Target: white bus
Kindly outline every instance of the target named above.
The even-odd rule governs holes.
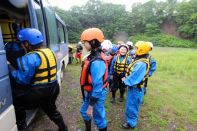
[[[57,69],[58,81],[60,85],[63,78],[63,71],[66,67],[68,62],[68,42],[67,31],[65,23],[61,19],[54,11],[49,4],[47,0],[1,0],[0,3],[0,63],[1,61],[0,68],[0,131],[13,131],[17,130],[16,123],[14,107],[12,103],[12,93],[10,85],[8,67],[7,63],[6,54],[4,47],[6,43],[14,43],[16,40],[16,30],[19,29],[30,27],[39,29],[43,34],[45,41],[45,46],[51,48],[54,52],[56,56],[57,62]],[[33,118],[31,116],[27,118]],[[33,113],[28,113],[31,115]],[[15,56],[17,55],[12,55]]]

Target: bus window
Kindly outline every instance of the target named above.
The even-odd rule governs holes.
[[[63,25],[59,22],[57,21],[58,28],[59,42],[60,43],[65,43],[65,37]]]
[[[43,2],[44,10],[46,18],[47,23],[47,27],[49,36],[48,35],[49,41],[49,45],[52,50],[56,52],[57,50],[58,52],[59,48],[58,43],[59,43],[57,30],[57,26],[56,19],[54,11],[50,8],[49,4],[44,0],[41,2]]]
[[[65,39],[65,43],[68,43],[68,35],[66,26],[64,27]]]
[[[37,2],[35,2],[34,6],[36,14],[38,26],[38,28],[42,33],[44,36],[45,32],[44,23],[43,19],[43,15],[41,7],[39,3]]]

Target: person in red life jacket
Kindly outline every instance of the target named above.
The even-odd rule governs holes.
[[[105,109],[104,105],[107,93],[107,89],[106,88],[108,84],[107,81],[108,72],[107,63],[105,60],[105,55],[102,51],[100,46],[103,41],[104,41],[104,37],[103,33],[100,29],[96,28],[89,28],[85,30],[84,30],[82,34],[81,35],[81,40],[83,43],[87,51],[90,51],[90,54],[85,58],[83,63],[80,81],[81,86],[84,91],[84,100],[80,110],[83,119],[85,123],[86,129],[86,131],[91,131],[91,119],[93,118],[95,124],[99,130],[100,131],[107,131],[107,125]]]
[[[76,47],[76,52],[75,57],[77,65],[79,63],[81,63],[82,56],[82,52],[83,48],[81,44],[81,42],[79,42]]]
[[[110,53],[111,59],[109,65],[108,64],[109,69],[110,69],[110,67],[113,59],[117,54],[118,48],[116,44],[112,44],[112,49],[111,47]],[[109,90],[110,92],[113,85],[113,83],[111,79],[110,78],[110,73],[109,72],[111,71],[109,70],[108,73],[108,80],[109,86]]]
[[[104,52],[105,56],[105,60],[107,61],[108,67],[108,69],[112,58],[112,57],[110,53],[112,46],[112,44],[110,40],[104,40],[101,44],[102,51]]]
[[[110,79],[113,80],[113,87],[112,85],[111,90],[112,94],[111,103],[114,103],[115,102],[115,98],[116,92],[119,88],[120,92],[120,97],[119,101],[122,102],[123,102],[124,98],[125,87],[124,82],[123,84],[121,78],[125,77],[125,75],[127,68],[131,61],[131,57],[126,55],[128,51],[128,46],[125,44],[121,44],[119,47],[119,54],[113,58],[110,68]]]

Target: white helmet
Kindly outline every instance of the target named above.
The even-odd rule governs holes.
[[[133,46],[133,42],[129,41],[126,43],[129,47],[129,45],[132,46]]]
[[[105,40],[101,43],[102,51],[104,48],[107,52],[108,51],[112,48],[112,44],[110,40]]]
[[[153,48],[153,43],[152,42],[148,42],[151,48],[152,51]]]
[[[129,50],[129,48],[127,44],[122,44],[119,46],[119,50],[121,47],[125,47],[127,50],[128,52]]]
[[[82,42],[80,41],[77,43],[80,45],[82,45]]]

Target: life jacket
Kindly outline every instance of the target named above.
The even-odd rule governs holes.
[[[99,53],[99,54],[93,57],[94,58],[89,58],[89,55],[88,57],[84,59],[84,62],[82,66],[81,76],[80,80],[80,84],[84,89],[86,91],[91,92],[93,87],[92,84],[92,77],[90,71],[90,67],[92,62],[96,60],[101,60],[105,62],[106,68],[105,73],[103,77],[103,88],[106,88],[108,84],[107,80],[108,74],[108,65],[106,61],[105,60],[105,54],[103,53]]]
[[[131,62],[127,69],[126,73],[126,77],[130,75],[131,74],[135,64],[138,62],[140,62],[140,61],[145,63],[146,65],[146,73],[143,79],[137,86],[138,88],[142,88],[144,86],[145,82],[145,81],[148,77],[149,72],[150,68],[150,66],[149,57],[147,58],[142,58],[134,60],[132,63]]]
[[[129,56],[130,56],[130,50],[129,50],[126,55]]]
[[[120,60],[120,55],[117,55],[117,57],[116,61],[114,65],[114,72],[116,72],[118,74],[124,73],[126,70],[128,66],[127,60],[128,58],[127,54],[121,63]]]
[[[41,64],[40,65],[36,70],[35,74],[32,79],[31,84],[41,84],[51,82],[55,80],[56,80],[57,69],[57,65],[55,56],[54,54],[50,49],[46,48],[44,49],[39,49],[31,52],[29,53],[34,53],[38,54],[41,60]]]
[[[144,87],[147,87],[148,82],[149,72],[148,72],[147,76],[144,80]],[[148,57],[149,65],[150,63],[150,68],[151,68],[151,58],[152,58],[150,54]],[[149,69],[149,70],[150,70],[150,69]]]

